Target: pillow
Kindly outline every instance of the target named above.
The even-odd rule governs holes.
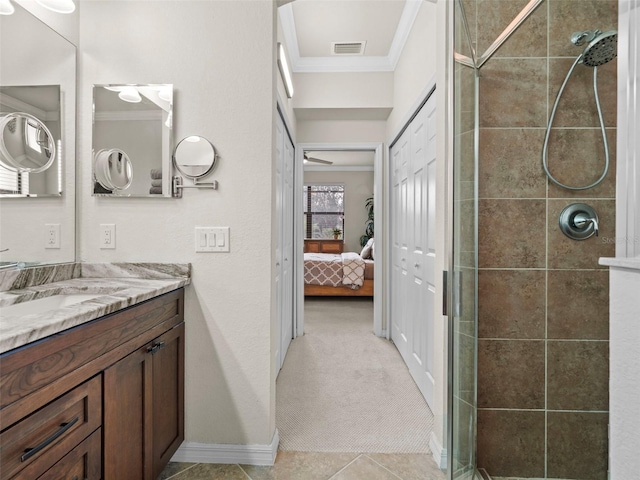
[[[367,243],[363,248],[360,255],[363,259],[369,258],[370,257],[374,242],[374,238],[370,238]]]

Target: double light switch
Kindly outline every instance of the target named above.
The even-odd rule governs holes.
[[[195,252],[229,252],[229,235],[230,227],[195,227]]]

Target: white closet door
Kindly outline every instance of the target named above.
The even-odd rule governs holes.
[[[433,372],[433,338],[435,294],[435,191],[436,146],[435,98],[431,97],[421,109],[391,151],[392,163],[392,189],[394,193],[392,204],[393,229],[392,234],[392,261],[394,276],[392,280],[392,339],[397,346],[412,376],[429,405],[433,404],[434,383]]]
[[[284,167],[282,171],[283,197],[283,218],[284,222],[282,231],[283,241],[282,285],[283,289],[283,306],[281,340],[281,350],[280,368],[282,367],[288,348],[293,336],[294,283],[293,278],[294,231],[293,227],[294,221],[294,146],[285,130],[284,135]]]
[[[276,203],[278,238],[276,249],[276,312],[278,320],[278,346],[274,360],[280,371],[293,335],[293,286],[293,216],[294,148],[286,130],[282,118],[278,114],[276,128],[276,152],[277,156],[276,169]]]
[[[392,203],[392,250],[391,254],[392,266],[392,299],[391,322],[392,328],[391,337],[404,359],[408,348],[407,317],[407,284],[408,272],[407,268],[408,248],[408,230],[407,219],[409,187],[408,176],[410,156],[410,132],[406,129],[404,133],[391,149]]]

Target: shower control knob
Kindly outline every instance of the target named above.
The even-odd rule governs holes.
[[[599,219],[595,210],[589,205],[581,203],[575,203],[567,206],[562,210],[559,220],[559,225],[562,232],[568,237],[574,240],[585,240],[594,235],[598,236],[599,230]]]

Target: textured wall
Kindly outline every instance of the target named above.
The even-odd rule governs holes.
[[[574,193],[548,183],[540,165],[545,125],[562,80],[580,50],[568,42],[573,31],[591,29],[612,30],[617,26],[617,2],[613,0],[547,0],[535,12],[480,71],[479,242],[478,464],[494,476],[604,480],[607,476],[608,370],[608,273],[598,265],[598,258],[614,254],[615,216],[615,151],[612,156],[612,167],[605,181],[595,189]],[[563,182],[582,186],[598,178],[605,163],[592,88],[593,70],[579,64],[560,103],[549,145],[550,170]],[[465,4],[478,11],[473,13],[477,48],[482,53],[527,1],[482,0]],[[557,227],[560,210],[574,201],[591,204],[600,216],[600,236],[580,242],[567,239]],[[600,93],[610,148],[615,150],[616,90],[616,61],[599,68]]]
[[[273,267],[273,122],[275,111],[275,9],[272,2],[259,1],[206,1],[99,1],[83,2],[81,13],[81,43],[79,101],[79,143],[78,170],[81,260],[101,262],[124,261],[191,262],[193,267],[192,284],[186,290],[185,310],[186,328],[186,442],[269,445],[275,429],[275,379],[270,352],[275,342]],[[214,144],[221,158],[212,177],[220,182],[219,191],[187,189],[182,199],[121,199],[91,197],[91,85],[108,83],[174,83],[174,138],[178,140],[190,135],[203,135]],[[230,253],[194,253],[194,228],[198,226],[230,226]],[[98,244],[98,226],[102,223],[116,223],[116,250],[100,250]]]

